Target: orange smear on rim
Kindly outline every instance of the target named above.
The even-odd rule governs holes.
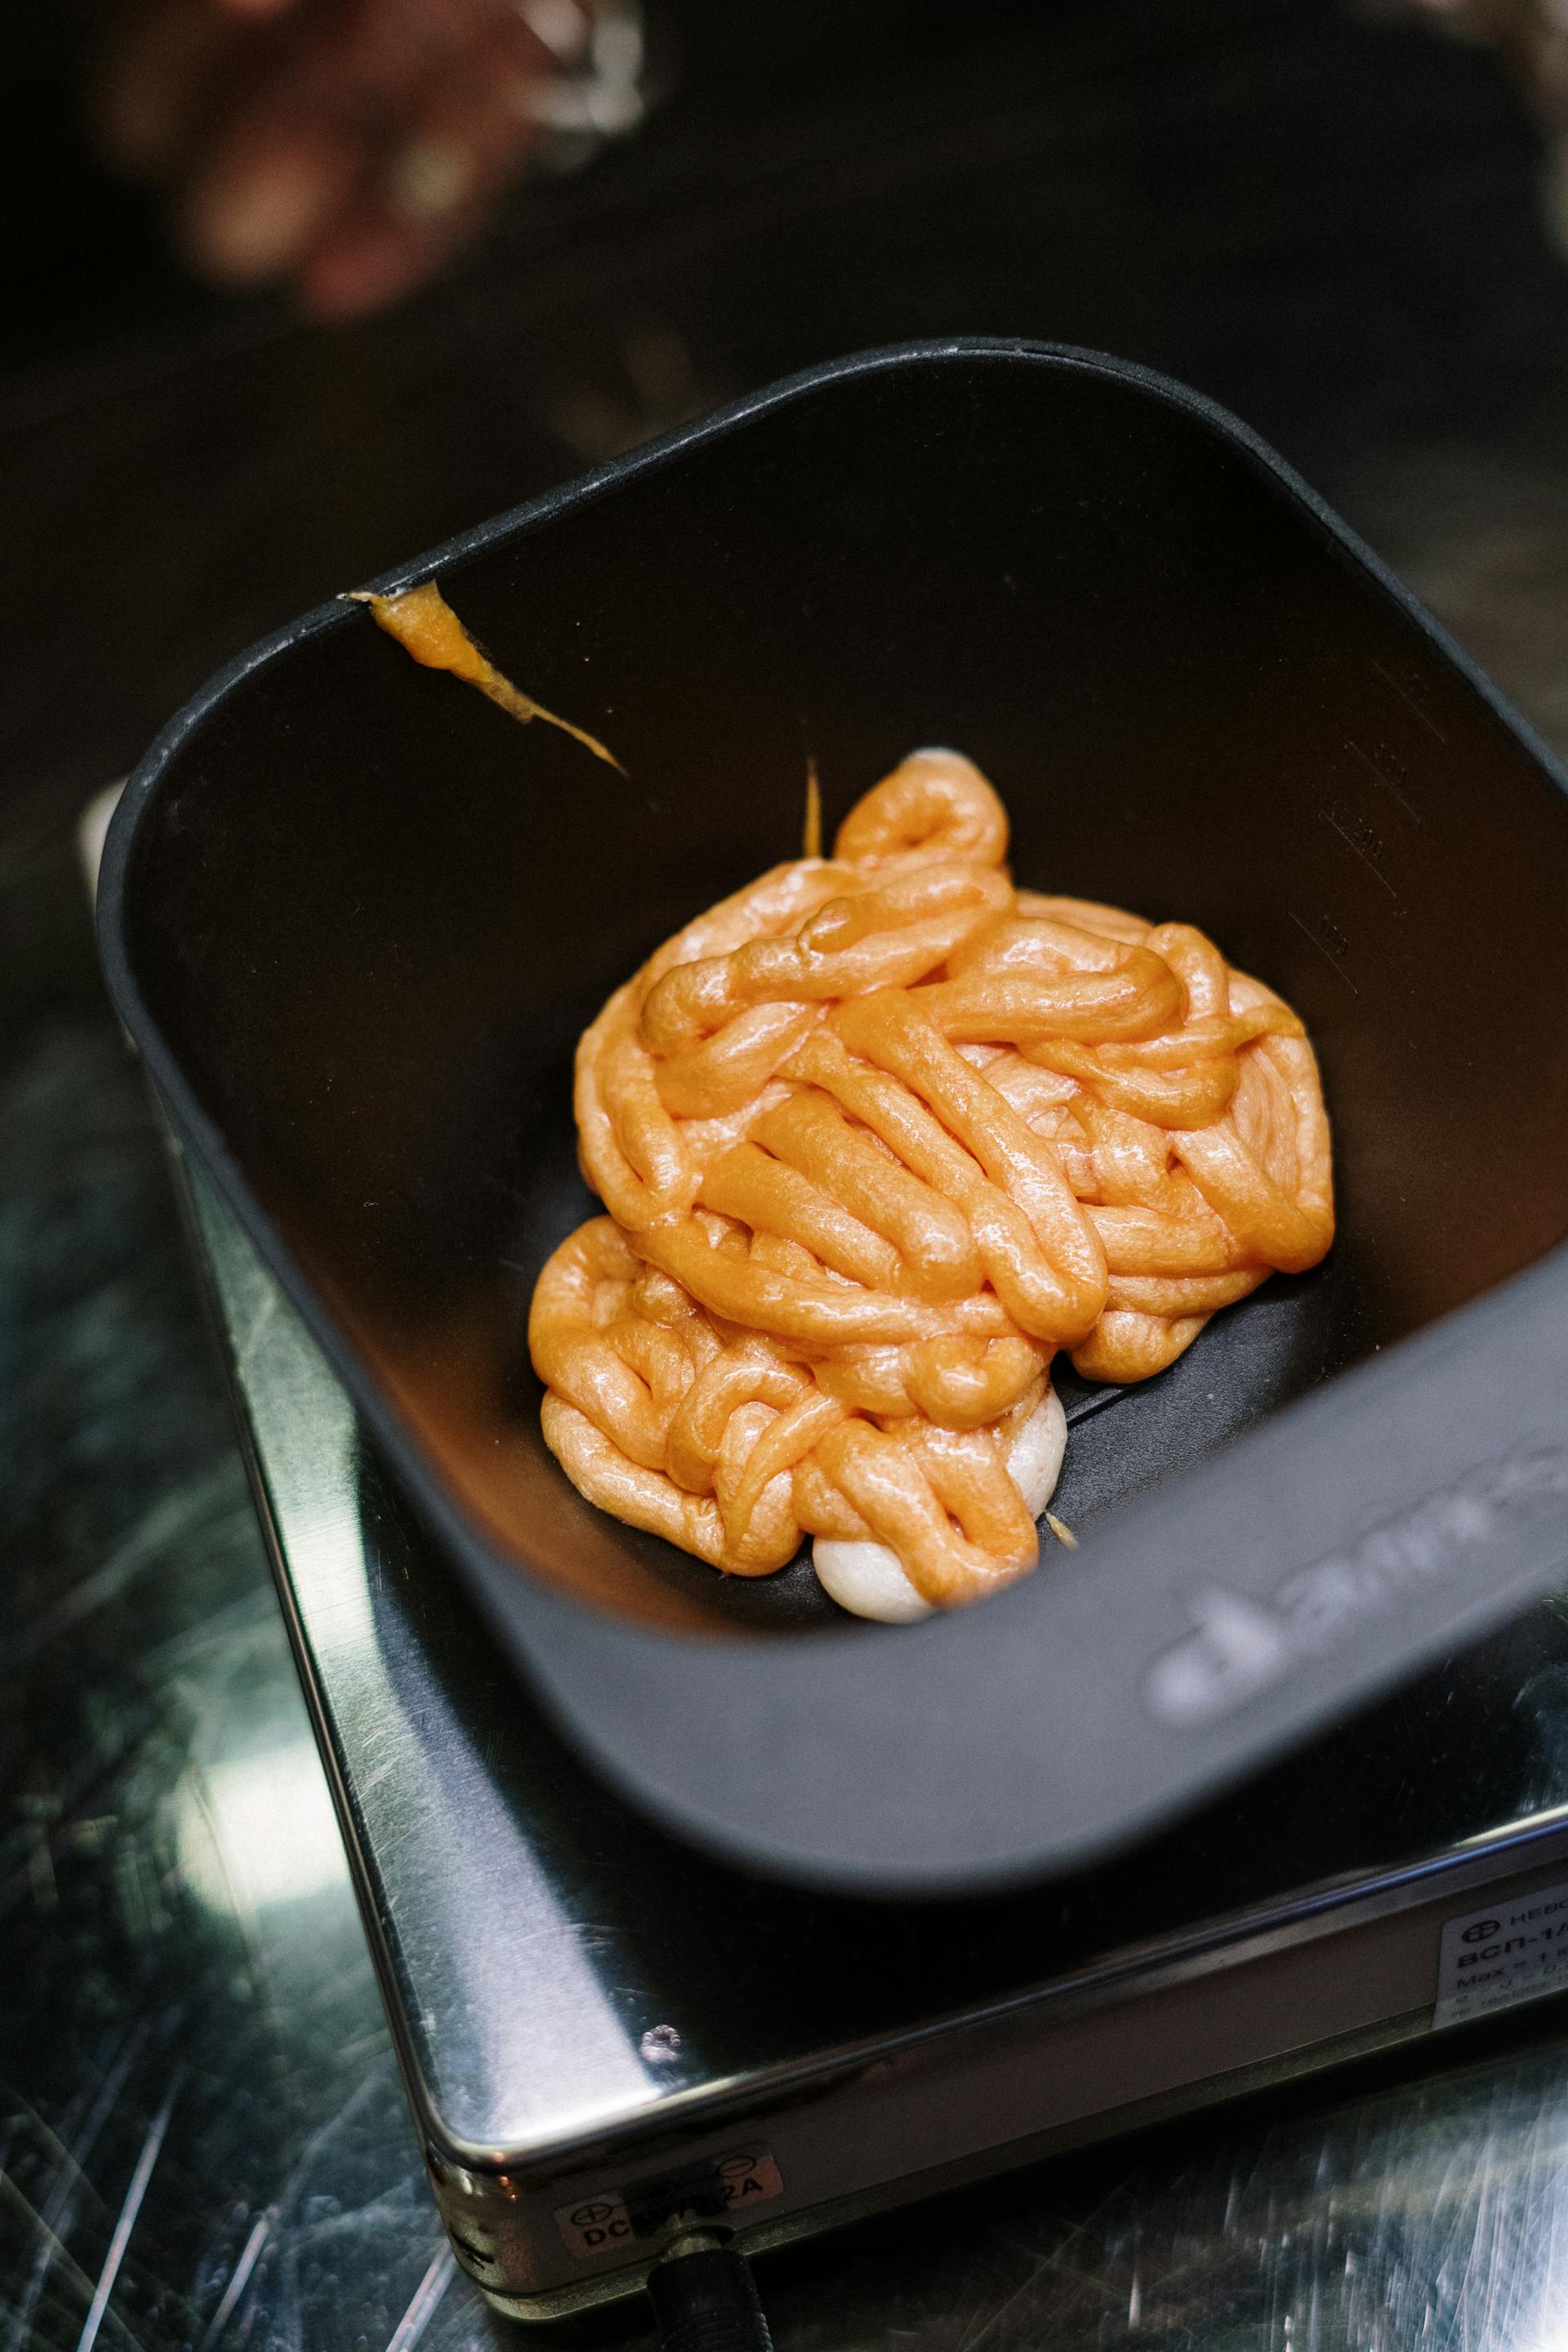
[[[488,658],[432,582],[390,596],[353,591],[348,600],[366,604],[378,626],[395,638],[419,665],[447,672],[478,689],[523,725],[538,719],[569,735],[596,757],[626,775],[625,767],[597,738],[521,692]]]

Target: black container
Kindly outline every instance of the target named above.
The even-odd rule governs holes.
[[[228,668],[174,721],[134,775],[110,835],[100,905],[110,984],[177,1129],[206,1160],[516,1663],[591,1759],[667,1822],[764,1872],[861,1890],[963,1892],[1110,1853],[1568,1578],[1568,804],[1562,772],[1442,633],[1262,445],[1197,395],[1116,362],[1026,343],[962,342],[873,354],[805,374],[466,536],[380,585],[431,576],[519,685],[609,742],[628,777],[410,660],[352,603],[315,611]],[[701,907],[798,848],[805,755],[817,761],[830,823],[910,747],[952,742],[981,762],[1010,808],[1018,881],[1195,921],[1299,1008],[1320,1048],[1337,1142],[1342,1235],[1324,1267],[1219,1317],[1170,1374],[1128,1392],[1068,1388],[1073,1433],[1058,1506],[1086,1540],[984,1607],[906,1630],[849,1624],[799,1567],[761,1584],[726,1579],[583,1503],[542,1449],[522,1330],[534,1273],[592,1202],[574,1171],[568,1067],[580,1027],[650,948]]]

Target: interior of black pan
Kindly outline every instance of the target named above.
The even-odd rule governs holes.
[[[608,1521],[577,1498],[542,1449],[521,1330],[533,1275],[552,1244],[594,1206],[575,1170],[568,1085],[574,1039],[606,993],[680,920],[799,846],[806,758],[818,765],[829,822],[913,745],[954,743],[987,770],[1010,807],[1018,881],[1195,921],[1299,1007],[1319,1045],[1336,1132],[1342,1234],[1326,1266],[1222,1315],[1171,1373],[1128,1392],[1063,1380],[1073,1432],[1057,1509],[1082,1532],[1109,1503],[1191,1462],[1260,1415],[1528,1265],[1568,1230],[1558,1143],[1568,1119],[1562,1004],[1568,1000],[1568,809],[1470,685],[1261,459],[1205,415],[1114,373],[964,356],[838,376],[467,551],[440,573],[449,600],[523,689],[605,739],[628,774],[412,663],[354,607],[253,667],[184,737],[140,824],[126,890],[126,945],[145,1001],[182,1072],[322,1302],[477,1528],[554,1583],[649,1621],[787,1630],[840,1619],[803,1567],[745,1584]]]

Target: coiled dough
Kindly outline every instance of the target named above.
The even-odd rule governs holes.
[[[1015,888],[1006,869],[1007,817],[989,782],[957,752],[915,752],[850,811],[830,857],[790,861],[696,919],[612,997],[579,1046],[574,1099],[583,1168],[607,1210],[562,1244],[539,1277],[529,1325],[547,1444],[591,1501],[732,1574],[766,1575],[792,1559],[809,1533],[826,1589],[861,1613],[905,1618],[974,1601],[1030,1570],[1066,1433],[1048,1376],[1058,1349],[1094,1380],[1139,1381],[1172,1363],[1212,1315],[1279,1270],[1302,1271],[1321,1258],[1334,1232],[1330,1139],[1315,1060],[1296,1014],[1191,926]]]

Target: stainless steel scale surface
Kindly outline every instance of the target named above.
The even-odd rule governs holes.
[[[434,2185],[460,2263],[503,2311],[551,2318],[634,2291],[659,2250],[693,2220],[719,2221],[755,2251],[1043,2154],[1426,2032],[1441,2025],[1568,1983],[1568,1792],[1559,1714],[1529,1695],[1567,1689],[1568,1620],[1551,1604],[1121,1864],[1017,1895],[951,1905],[868,1904],[771,1887],[674,1843],[581,1768],[517,1684],[362,1438],[340,1387],[196,1166],[184,1165],[184,1187],[233,1379],[258,1499]]]

